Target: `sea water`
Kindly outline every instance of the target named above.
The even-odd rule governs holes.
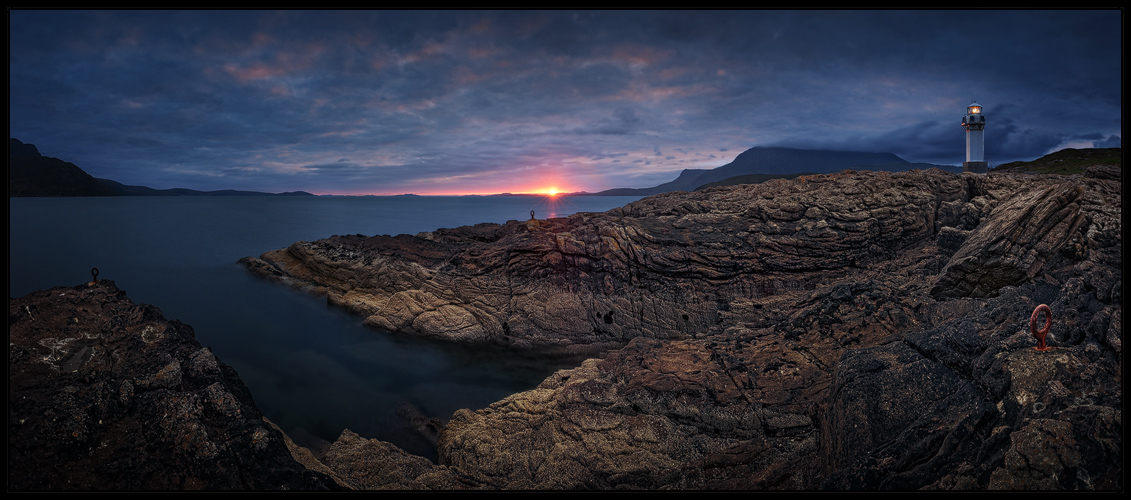
[[[259,409],[299,443],[315,447],[334,441],[345,428],[366,437],[389,441],[410,452],[436,460],[435,448],[414,427],[410,417],[435,417],[445,422],[459,408],[480,409],[515,392],[531,389],[556,370],[574,366],[580,360],[524,355],[494,347],[469,347],[415,338],[362,326],[362,318],[326,304],[326,298],[309,295],[257,277],[236,263],[239,258],[339,234],[409,234],[478,223],[525,219],[563,217],[576,212],[602,212],[638,199],[634,197],[577,196],[573,197],[482,196],[305,197],[199,196],[177,197],[10,198],[9,295],[13,297],[56,286],[73,286],[88,282],[97,267],[99,279],[113,280],[133,302],[157,305],[165,317],[192,325],[198,341],[235,369],[251,391]]]

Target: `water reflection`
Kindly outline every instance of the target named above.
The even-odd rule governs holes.
[[[585,197],[548,200],[525,197],[443,197],[281,198],[255,197],[124,197],[120,198],[10,198],[9,295],[18,296],[40,289],[86,283],[92,267],[99,267],[99,278],[113,280],[134,302],[158,305],[165,317],[192,325],[198,340],[239,373],[264,415],[284,429],[298,443],[313,446],[334,440],[347,428],[365,437],[390,441],[410,452],[436,459],[432,442],[417,429],[422,419],[446,419],[459,408],[480,409],[515,392],[531,389],[556,370],[575,366],[581,360],[521,355],[500,347],[471,348],[364,328],[360,318],[312,296],[251,275],[235,260],[286,246],[295,241],[312,240],[336,234],[410,234],[445,227],[520,219],[533,208],[552,218],[579,211],[603,211],[634,201],[636,197]]]

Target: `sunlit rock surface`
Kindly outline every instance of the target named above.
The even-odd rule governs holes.
[[[334,236],[241,260],[254,273],[319,294],[362,315],[367,324],[406,333],[474,343],[600,353],[577,368],[558,372],[532,391],[516,394],[481,411],[457,411],[439,438],[440,467],[469,486],[495,488],[950,489],[1122,489],[1121,346],[1121,175],[1068,176],[951,174],[933,170],[899,173],[850,172],[654,196],[605,213],[438,230],[413,236]],[[1027,324],[1033,308],[1044,302],[1055,314],[1047,351],[1037,352]]]

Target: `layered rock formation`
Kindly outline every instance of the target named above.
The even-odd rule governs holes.
[[[897,173],[850,172],[654,196],[606,213],[438,230],[413,236],[334,236],[241,260],[254,273],[316,293],[361,314],[370,326],[463,342],[594,353],[595,358],[480,411],[457,411],[439,437],[440,466],[404,470],[418,488],[457,476],[460,487],[516,488],[967,489],[1122,489],[1121,376],[1121,180],[1117,177],[950,174],[932,170]],[[1043,302],[1055,313],[1047,351],[1036,351],[1027,327],[1031,311]],[[364,446],[351,446],[353,462],[365,460]]]

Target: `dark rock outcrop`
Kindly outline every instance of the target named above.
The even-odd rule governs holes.
[[[476,411],[458,410],[439,436],[439,466],[466,486],[498,488],[908,489],[1122,489],[1121,344],[1121,183],[1101,177],[951,174],[933,170],[895,173],[850,172],[654,196],[606,213],[438,230],[413,236],[336,236],[241,260],[250,271],[316,293],[363,315],[368,325],[455,341],[602,353],[576,368],[559,372],[535,388]],[[1027,320],[1036,305],[1044,303],[1055,313],[1048,351],[1035,351]]]
[[[190,326],[164,319],[156,306],[134,304],[112,282],[104,280],[75,287],[59,287],[9,300],[8,444],[8,490],[245,490],[343,489],[327,475],[309,470],[292,458],[281,432],[262,417],[237,373],[197,342]]]

